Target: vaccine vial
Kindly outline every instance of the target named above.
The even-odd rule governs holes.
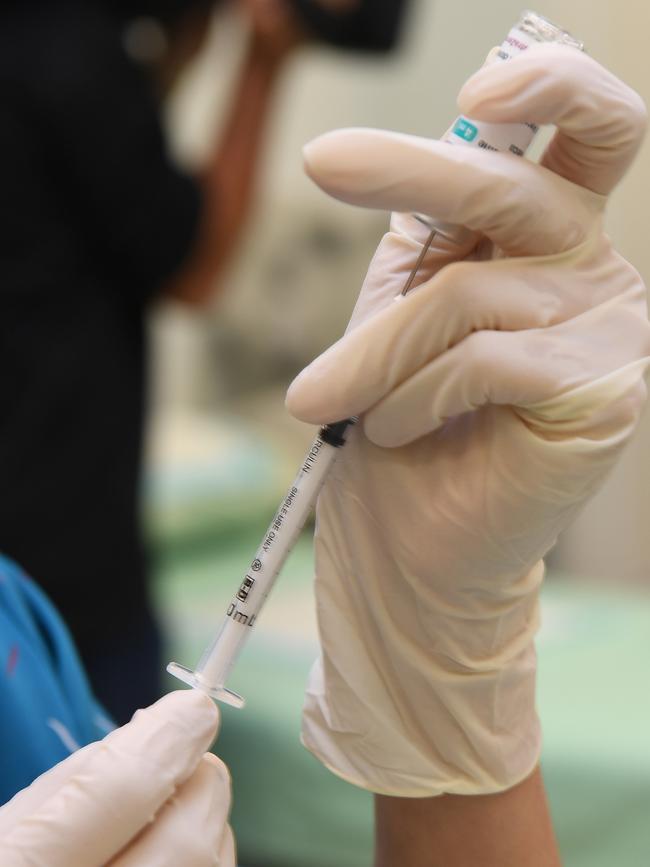
[[[460,115],[441,139],[450,144],[502,152],[509,152],[517,156],[524,156],[538,131],[537,125],[531,122],[497,124],[484,122]],[[535,12],[525,11],[502,43],[490,56],[490,62],[508,61],[537,43],[554,43],[567,45],[582,51],[585,47],[569,33]],[[440,222],[421,214],[415,214],[418,220],[456,243],[463,243],[470,232],[462,227]]]

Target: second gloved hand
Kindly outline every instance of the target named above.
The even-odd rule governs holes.
[[[155,704],[137,712],[131,722],[77,752],[40,777],[0,809],[0,864],[4,867],[190,867],[236,867],[234,840],[228,821],[230,805],[230,780],[225,766],[216,757],[205,753],[215,738],[219,715],[211,700],[196,691],[171,692]]]
[[[321,137],[306,148],[307,171],[327,192],[353,204],[399,211],[375,255],[346,335],[301,373],[288,392],[288,408],[300,419],[317,424],[361,414],[320,497],[317,518],[317,601],[323,653],[312,673],[304,712],[303,740],[336,773],[375,792],[400,796],[489,793],[512,786],[532,772],[539,758],[540,734],[535,708],[535,634],[544,554],[606,477],[636,425],[645,397],[644,373],[650,352],[645,290],[637,272],[613,250],[601,224],[607,194],[624,173],[639,146],[646,118],[639,97],[594,61],[569,47],[539,46],[504,64],[487,65],[461,91],[461,111],[486,122],[530,121],[557,124],[558,132],[540,166],[511,156],[378,131],[346,130]],[[472,228],[477,236],[461,250],[440,239],[426,256],[416,290],[395,302],[427,232],[405,212],[418,212]]]

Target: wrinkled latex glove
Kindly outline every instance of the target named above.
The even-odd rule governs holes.
[[[559,127],[541,166],[516,157],[379,131],[341,130],[314,140],[305,150],[307,172],[329,194],[355,205],[424,214],[470,227],[477,234],[461,249],[439,237],[425,259],[414,292],[395,302],[428,232],[406,213],[396,214],[374,257],[346,335],[303,371],[288,390],[287,407],[297,418],[316,424],[361,414],[320,497],[317,518],[317,604],[323,652],[311,674],[303,720],[303,742],[338,775],[376,792],[401,796],[486,793],[506,789],[527,776],[539,761],[540,731],[535,709],[535,637],[543,556],[609,472],[636,425],[646,393],[643,378],[650,350],[644,286],[637,272],[613,250],[602,226],[606,197],[635,156],[647,120],[640,97],[593,60],[571,48],[540,45],[508,62],[485,66],[464,86],[458,102],[465,115],[490,122],[533,121]]]
[[[220,760],[206,752],[216,735],[219,717],[213,702],[196,691],[180,691],[169,694],[150,707],[137,712],[131,722],[101,740],[82,749],[41,776],[0,810],[0,864],[4,867],[177,867],[235,867],[234,839],[227,820],[230,806],[230,782],[227,770]]]

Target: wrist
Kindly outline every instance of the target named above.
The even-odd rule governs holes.
[[[285,58],[266,51],[257,47],[257,41],[251,38],[244,58],[240,75],[240,87],[248,88],[252,83],[256,90],[270,90],[275,84],[284,66]]]

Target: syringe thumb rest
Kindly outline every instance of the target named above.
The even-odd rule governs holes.
[[[211,685],[205,682],[201,674],[197,671],[188,668],[176,662],[170,662],[166,669],[168,673],[195,689],[199,690],[214,699],[237,708],[242,708],[245,704],[245,699],[240,695],[228,689],[222,685]]]

